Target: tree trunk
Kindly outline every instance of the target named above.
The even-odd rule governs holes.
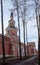
[[[1,19],[2,31],[2,45],[3,57],[3,63],[5,63],[5,52],[4,41],[4,34],[3,23],[3,7],[2,0],[1,1]]]

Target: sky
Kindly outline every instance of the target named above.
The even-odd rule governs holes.
[[[34,8],[32,7],[28,9],[30,10],[27,11],[27,34],[28,42],[34,41],[37,49],[38,49],[38,38],[37,27],[36,20],[36,16],[34,14],[34,18],[28,20],[28,15],[29,17],[32,16]],[[3,16],[4,28],[4,35],[6,33],[5,29],[7,28],[9,19],[10,19],[10,14],[11,10],[9,10],[13,8],[11,0],[3,0]],[[22,24],[20,28],[21,28],[21,40],[23,43],[23,29]],[[1,3],[0,5],[0,35],[1,33]],[[14,17],[15,23],[16,28],[18,24],[17,21],[16,17]],[[31,3],[31,2],[30,1],[30,3]],[[20,21],[21,21],[21,20],[20,19]],[[20,22],[20,24],[21,24],[21,23]]]

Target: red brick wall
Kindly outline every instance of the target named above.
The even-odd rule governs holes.
[[[29,55],[35,55],[34,49],[35,47],[34,42],[33,44],[32,42],[28,44],[28,51]]]
[[[9,54],[9,41],[5,41],[5,54]]]
[[[9,47],[10,39],[6,37],[4,37],[4,41],[5,53],[7,55],[9,55]],[[2,52],[2,36],[0,34],[0,55],[4,54]]]
[[[2,45],[0,40],[0,55],[2,55]]]

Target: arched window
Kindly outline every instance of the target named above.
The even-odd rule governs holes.
[[[11,23],[10,21],[10,25],[11,27]]]

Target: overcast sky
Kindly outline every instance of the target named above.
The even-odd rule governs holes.
[[[35,41],[36,47],[38,50],[38,42],[37,44],[38,40],[38,36],[37,33],[38,35],[37,31],[37,27],[35,15],[34,14],[34,19],[32,18],[31,20],[27,20],[27,34],[29,35],[27,35],[29,43],[31,41]],[[10,11],[11,13],[10,9],[13,7],[12,4],[11,0],[4,0],[6,1],[3,0],[3,8],[4,6],[3,10],[4,10],[3,14],[4,18],[3,17],[4,23],[4,35],[6,33],[5,30],[8,25],[8,22],[10,18]],[[32,16],[34,8],[33,10],[32,6],[31,8],[29,8],[28,12],[27,12],[30,18],[31,15]],[[0,34],[1,32],[1,5],[0,7]],[[22,25],[21,28],[21,41],[23,41],[23,34]],[[16,17],[14,17],[15,23],[16,27],[17,26],[17,22]],[[31,1],[30,3],[32,3]]]

